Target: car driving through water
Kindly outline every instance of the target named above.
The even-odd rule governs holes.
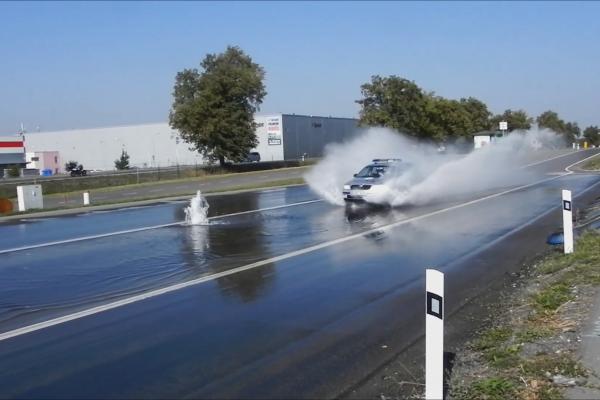
[[[408,169],[411,165],[399,159],[374,159],[372,162],[355,174],[353,179],[346,183],[343,188],[343,197],[346,202],[357,202],[378,203],[384,198],[389,191],[388,180],[392,177],[398,177]]]

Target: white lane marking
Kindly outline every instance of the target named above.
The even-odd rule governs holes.
[[[568,153],[556,156],[550,158],[524,165],[520,168],[525,168],[537,165],[553,160],[571,155],[576,154],[577,154],[577,151],[573,152],[573,151]]]
[[[257,210],[251,210],[233,213],[222,215],[218,215],[208,218],[211,219],[217,219],[248,214],[265,211],[275,210],[278,209],[294,206],[304,205],[319,202],[323,202],[323,199],[316,199],[285,205],[269,207]]]
[[[570,173],[575,173],[569,169],[578,164],[600,155],[600,153],[597,153],[589,157],[583,159],[571,164],[565,168],[565,172],[566,171]]]
[[[536,182],[493,194],[435,211],[403,220],[355,234],[304,248],[281,255],[214,274],[154,290],[110,303],[27,326],[0,334],[0,341],[29,333],[113,309],[179,290],[223,277],[302,255],[349,241],[377,232],[387,230],[449,211],[461,208],[487,200],[534,186],[546,182],[558,179],[564,176],[570,175],[570,172],[563,175],[544,179]]]
[[[132,229],[113,232],[101,234],[85,236],[81,237],[56,241],[37,244],[2,250],[0,250],[0,255],[15,252],[52,246],[91,240],[108,237],[121,235],[174,226],[183,225],[185,222],[176,222],[172,223],[151,226]],[[239,212],[209,217],[208,220],[218,219],[222,219],[234,216],[256,213],[290,207],[304,205],[324,201],[320,199],[312,200],[289,204]]]
[[[181,222],[172,223],[145,227],[133,229],[87,236],[78,237],[76,238],[31,245],[8,249],[0,250],[0,254],[3,254],[21,251],[39,248],[72,243],[96,239],[107,237],[140,232],[148,230],[157,229],[177,225],[181,225],[183,223]]]

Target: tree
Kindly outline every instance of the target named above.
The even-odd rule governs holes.
[[[129,161],[130,157],[127,152],[123,149],[120,158],[114,161],[115,167],[118,170],[124,170],[129,169],[130,165],[129,166]]]
[[[559,117],[557,113],[549,110],[539,115],[536,120],[539,128],[546,128],[551,130],[562,135],[568,143],[573,142],[576,138],[580,130],[576,123],[566,123],[561,119]]]
[[[467,136],[478,131],[489,129],[490,125],[490,113],[486,105],[478,99],[471,97],[458,100],[446,99],[433,93],[425,92],[413,82],[397,76],[381,77],[376,75],[371,77],[371,82],[361,85],[362,99],[356,101],[361,107],[359,124],[385,126],[419,138],[439,141]]]
[[[600,129],[596,126],[589,126],[584,130],[583,135],[587,141],[591,144],[598,146],[600,146]]]
[[[443,140],[448,138],[453,139],[463,136],[473,132],[473,125],[470,114],[464,104],[459,101],[446,99],[442,97],[431,97],[428,102],[428,106],[426,110],[426,117],[429,122],[428,126],[423,126],[423,131],[427,132],[427,136],[434,140],[438,141]]]
[[[552,130],[558,133],[563,133],[565,130],[565,122],[559,118],[557,113],[549,110],[539,115],[536,120],[538,127],[542,129],[544,128]]]
[[[565,134],[568,138],[572,138],[571,142],[572,141],[580,137],[581,135],[581,130],[577,123],[575,122],[567,122],[565,125]]]
[[[524,110],[518,110],[514,111],[510,109],[506,109],[503,114],[498,114],[491,118],[491,128],[498,129],[500,121],[506,121],[508,126],[508,131],[511,132],[517,130],[528,130],[532,128],[533,118],[529,117]]]
[[[19,165],[9,165],[7,169],[7,175],[10,177],[15,177],[15,178],[20,176],[21,172]]]
[[[414,82],[396,76],[382,77],[376,75],[371,77],[371,82],[363,84],[361,88],[362,99],[356,101],[361,107],[359,124],[363,125],[384,126],[398,130],[413,136],[423,136],[422,123],[426,106],[426,96],[421,89]]]
[[[488,109],[486,104],[476,98],[470,97],[466,99],[462,98],[461,97],[460,102],[461,105],[469,115],[470,126],[467,127],[467,131],[462,134],[466,135],[491,129],[491,123],[490,118],[492,114]]]
[[[258,143],[255,132],[256,126],[253,116],[258,111],[266,92],[264,84],[264,70],[238,47],[228,46],[225,52],[220,54],[207,54],[201,64],[202,70],[186,69],[177,74],[173,94],[174,98],[169,118],[171,127],[178,130],[182,139],[193,146],[193,148],[212,160],[218,159],[222,167],[225,163],[225,159],[240,161]]]

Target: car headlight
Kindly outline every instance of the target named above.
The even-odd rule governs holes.
[[[345,190],[350,190],[350,185],[344,185],[343,188]]]

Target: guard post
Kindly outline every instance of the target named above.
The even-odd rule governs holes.
[[[562,190],[562,200],[563,218],[563,222],[564,254],[568,254],[573,253],[574,246],[573,245],[573,235],[572,212],[572,208],[571,191],[567,190]]]
[[[433,269],[426,269],[426,341],[425,345],[426,349],[425,364],[425,399],[443,399],[443,383],[444,361],[443,351],[444,345],[444,273]]]

